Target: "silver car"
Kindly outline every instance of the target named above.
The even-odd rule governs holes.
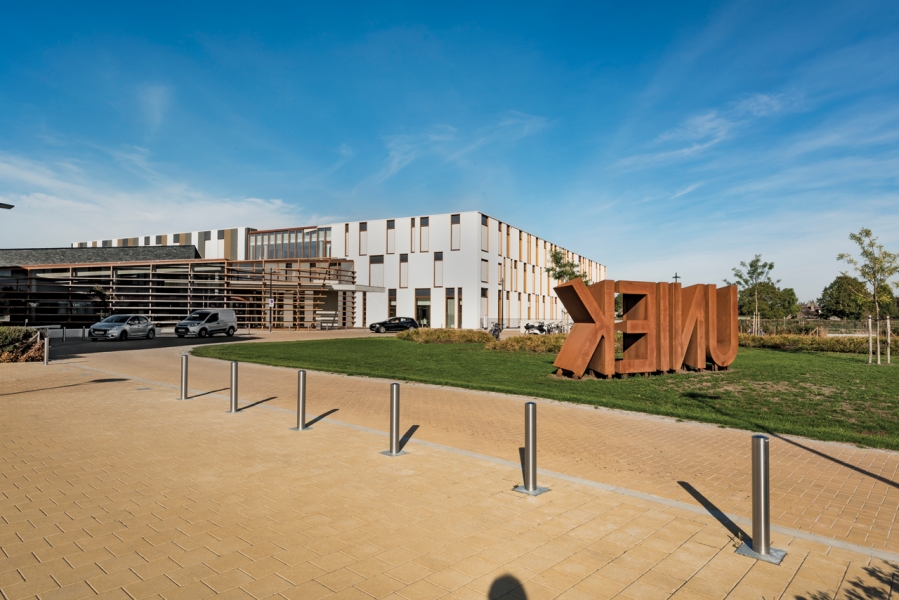
[[[91,326],[89,333],[90,341],[96,341],[102,339],[126,340],[130,338],[142,338],[153,339],[156,334],[154,323],[147,317],[142,315],[122,314],[120,315],[112,315]]]

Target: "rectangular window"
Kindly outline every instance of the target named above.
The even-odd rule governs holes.
[[[429,217],[420,217],[420,252],[429,252]]]
[[[505,257],[511,258],[511,227],[508,225],[506,225],[506,248]]]
[[[376,256],[372,255],[369,260],[369,285],[375,287],[384,287],[384,255],[378,255]]]
[[[481,282],[485,283],[489,283],[489,262],[485,259],[481,259]]]
[[[395,253],[395,220],[387,220],[387,246],[386,250],[387,254],[391,254]]]
[[[489,238],[488,217],[484,215],[481,215],[481,250],[485,252],[489,252]]]
[[[349,223],[345,224],[344,248],[344,256],[349,256],[349,249],[348,245],[349,241]]]
[[[165,236],[161,235],[157,235],[156,237],[155,235],[155,244],[158,245],[163,245],[165,244],[164,239]]]
[[[145,236],[144,239],[144,244],[145,246],[149,246],[150,244],[150,236]]]
[[[367,222],[363,223],[359,223],[359,255],[367,255]]]
[[[173,234],[173,243],[176,244],[180,244],[180,242],[181,234]]]
[[[430,307],[431,309],[431,290],[428,288],[417,288],[415,291],[415,318],[421,327],[429,327],[431,320]]]
[[[524,256],[523,251],[524,253],[523,240],[523,235],[521,231],[518,232],[518,260],[524,262]]]
[[[411,217],[410,234],[410,252],[414,253],[416,250],[417,239],[416,236],[416,219]]]
[[[446,300],[445,305],[445,313],[446,317],[445,328],[456,328],[455,309],[455,299],[454,288],[447,288],[445,291]]]
[[[217,239],[220,240],[224,240],[225,238],[225,230],[218,230],[217,233]]]
[[[481,288],[480,299],[480,315],[482,323],[481,322],[482,327],[487,328],[488,326],[488,288]]]
[[[397,315],[397,289],[388,289],[388,318],[395,318]]]
[[[498,222],[498,232],[497,236],[498,248],[497,246],[498,251],[498,255],[502,256],[502,223]]]
[[[461,242],[461,215],[457,214],[451,216],[451,251],[455,251],[460,250]]]
[[[443,252],[434,252],[434,287],[443,287]]]
[[[408,288],[408,254],[400,254],[400,266],[399,281],[400,281],[399,288]]]

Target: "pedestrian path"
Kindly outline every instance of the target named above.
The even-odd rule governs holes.
[[[895,455],[832,444],[771,440],[773,524],[800,534],[773,533],[772,544],[789,552],[782,566],[760,563],[735,554],[733,534],[701,504],[747,517],[749,433],[541,401],[538,407],[539,466],[559,476],[540,475],[552,492],[533,498],[510,491],[521,482],[518,452],[523,436],[523,399],[410,384],[402,386],[402,432],[413,430],[404,457],[381,456],[387,445],[388,382],[315,373],[308,376],[309,418],[337,409],[305,432],[295,432],[296,372],[241,363],[239,414],[227,413],[228,363],[190,358],[191,400],[177,402],[180,348],[76,355],[63,363],[3,365],[0,380],[0,591],[7,597],[202,598],[216,594],[240,598],[713,598],[889,598],[899,566],[881,557],[899,553],[892,531]],[[803,532],[833,539],[829,545],[802,538]],[[825,515],[833,515],[830,527],[820,527]]]

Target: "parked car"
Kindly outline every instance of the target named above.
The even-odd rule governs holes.
[[[216,309],[195,310],[184,320],[176,324],[175,333],[179,338],[189,334],[202,338],[219,333],[223,333],[230,337],[237,331],[237,322],[234,310]]]
[[[419,325],[414,319],[402,317],[395,317],[381,322],[370,324],[370,330],[373,332],[384,333],[388,331],[402,331],[419,327]]]
[[[92,342],[102,339],[126,340],[130,338],[143,338],[152,339],[156,336],[155,325],[146,315],[121,314],[110,316],[91,326],[89,332],[89,337]]]

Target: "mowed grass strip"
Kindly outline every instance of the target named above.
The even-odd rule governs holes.
[[[197,356],[457,387],[525,395],[635,411],[711,423],[753,431],[800,435],[822,440],[849,442],[867,446],[899,450],[899,368],[895,367],[866,365],[864,355],[824,354],[743,348],[729,371],[601,380],[575,381],[554,376],[552,364],[555,355],[487,350],[480,344],[419,344],[390,338],[378,339],[365,338],[315,341],[212,345],[193,350]]]

